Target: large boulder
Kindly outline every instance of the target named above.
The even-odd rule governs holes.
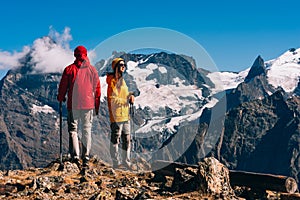
[[[230,184],[229,175],[229,171],[227,167],[226,167],[213,157],[207,157],[209,158],[204,158],[204,161],[198,163],[199,167],[198,175],[199,181],[199,187],[200,193],[206,195],[211,196],[215,198],[232,200],[234,199],[238,199],[235,195],[234,191],[231,186]]]

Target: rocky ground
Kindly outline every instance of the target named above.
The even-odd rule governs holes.
[[[205,183],[202,181],[195,181],[186,177],[192,177],[186,173],[181,173],[180,179],[169,176],[157,178],[157,175],[150,171],[146,163],[142,166],[137,166],[140,171],[136,170],[132,171],[117,169],[113,169],[112,167],[96,158],[92,158],[87,169],[65,160],[63,167],[57,161],[50,163],[48,167],[42,168],[31,168],[24,170],[18,170],[0,171],[0,199],[20,199],[24,200],[29,199],[40,200],[55,199],[53,200],[72,199],[86,199],[90,200],[103,199],[208,199],[245,199],[236,196],[238,189],[235,195],[228,182],[228,178],[219,173],[223,173],[225,168],[222,165],[216,176],[208,173],[208,177],[214,177],[218,176],[222,178],[214,178]],[[265,199],[282,199],[279,193],[269,192]],[[202,184],[217,188],[203,189]],[[204,169],[210,172],[210,167],[200,167],[200,171]],[[215,160],[210,160],[209,163],[216,163]],[[217,163],[213,168],[221,166]],[[218,181],[218,183],[210,181]],[[192,172],[187,173],[192,175]]]

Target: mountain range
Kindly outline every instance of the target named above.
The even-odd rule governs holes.
[[[119,56],[124,58],[127,62],[127,70],[125,74],[125,79],[131,91],[135,92],[136,98],[132,120],[132,128],[135,150],[132,156],[136,158],[140,157],[149,161],[160,159],[190,163],[197,163],[206,156],[211,155],[217,158],[229,168],[258,172],[262,172],[287,175],[294,177],[299,184],[300,174],[299,152],[300,88],[300,49],[292,48],[277,58],[269,61],[264,61],[262,56],[258,56],[250,68],[238,73],[230,72],[210,72],[197,66],[192,57],[162,52],[150,54],[131,54],[123,52],[114,52],[108,60],[99,60],[95,65],[99,73],[102,92],[100,110],[100,114],[94,118],[93,127],[93,141],[92,154],[97,155],[104,161],[110,163],[109,148],[109,136],[110,132],[106,99],[106,72],[110,70],[110,64],[113,58]],[[56,99],[57,89],[62,74],[53,72],[42,73],[36,70],[33,57],[34,48],[22,60],[21,65],[9,71],[5,77],[0,81],[0,142],[2,149],[0,153],[0,169],[22,169],[32,167],[42,167],[59,157],[59,126],[58,103]],[[63,152],[67,152],[68,137],[66,121],[66,111],[64,104],[63,117]]]

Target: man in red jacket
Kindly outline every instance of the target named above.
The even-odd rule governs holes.
[[[92,126],[93,112],[98,116],[99,109],[101,92],[100,89],[100,82],[97,70],[91,65],[87,56],[87,49],[83,46],[77,46],[74,51],[75,60],[74,63],[66,67],[63,72],[59,86],[57,100],[60,102],[65,101],[65,96],[67,93],[67,107],[68,113],[67,117],[68,121],[69,143],[69,152],[74,162],[79,163],[80,155],[78,136],[78,123],[81,123],[82,133],[82,152],[81,156],[83,161],[83,165],[87,166],[88,164],[91,145],[91,130]]]

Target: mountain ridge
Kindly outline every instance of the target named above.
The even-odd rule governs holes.
[[[211,77],[212,73],[197,68],[191,58],[180,55],[161,53],[151,55],[129,54],[115,52],[114,56],[123,56],[128,63],[128,68],[125,78],[131,90],[136,92],[135,116],[133,123],[134,132],[141,137],[136,141],[137,153],[147,160],[163,159],[172,161],[177,160],[193,164],[208,155],[214,155],[231,168],[242,168],[248,161],[255,170],[255,158],[264,160],[258,152],[262,152],[259,142],[252,143],[253,138],[246,137],[247,130],[242,128],[246,125],[262,137],[268,132],[272,134],[276,140],[280,141],[280,134],[287,130],[291,131],[285,141],[285,147],[290,148],[293,152],[297,152],[297,135],[299,131],[299,80],[293,78],[292,82],[284,82],[283,88],[276,85],[271,76],[278,77],[278,69],[281,65],[296,72],[300,65],[296,62],[298,54],[297,50],[287,52],[277,60],[264,62],[262,57],[258,57],[251,68],[235,75],[232,82],[224,83],[229,80],[225,78],[216,82]],[[32,63],[28,54],[22,67],[10,71],[0,82],[0,122],[1,126],[0,135],[0,142],[5,150],[1,156],[1,169],[21,169],[31,167],[41,167],[58,157],[58,103],[56,99],[57,88],[60,78],[60,73],[32,73]],[[106,90],[105,81],[105,72],[110,68],[109,61],[102,60],[95,65],[99,71],[102,88],[100,116],[95,118],[93,125],[93,154],[98,155],[106,162],[110,162],[109,149],[109,125],[105,94]],[[289,158],[285,158],[293,167],[277,168],[288,175],[292,175],[298,182],[300,167],[297,161],[297,153],[289,154]],[[245,137],[248,145],[235,146],[239,142],[231,143],[235,137]],[[64,152],[67,152],[68,139],[66,125],[62,128],[64,133],[63,140]],[[280,120],[284,115],[278,113],[282,108],[293,122]],[[223,131],[214,128],[216,122],[225,123]],[[213,110],[217,111],[224,109],[224,116],[220,113],[213,118]],[[206,134],[209,129],[217,131],[217,135]],[[238,156],[234,152],[238,148],[243,153]],[[240,118],[248,118],[241,125]],[[217,89],[220,85],[225,86],[223,90]],[[63,118],[66,124],[66,109]],[[268,147],[269,142],[261,143]],[[223,74],[218,72],[219,78]],[[248,157],[249,161],[242,159]],[[253,70],[258,67],[258,71]]]

